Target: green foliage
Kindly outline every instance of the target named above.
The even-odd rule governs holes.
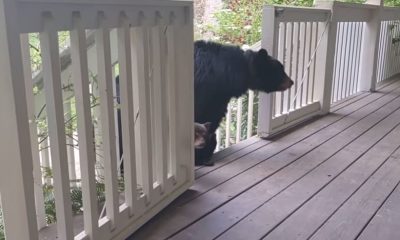
[[[3,215],[1,205],[0,208],[0,240],[5,240],[4,224],[3,219]]]
[[[265,4],[275,4],[299,6],[312,6],[313,0],[236,0],[229,0],[224,2],[223,9],[215,14],[216,24],[206,25],[204,27],[203,32],[210,32],[214,35],[213,39],[220,42],[241,45],[247,44],[248,45],[252,45],[261,39],[261,29],[262,9]]]
[[[384,0],[384,5],[387,6],[400,6],[400,0]]]

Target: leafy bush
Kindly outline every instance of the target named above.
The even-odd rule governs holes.
[[[4,224],[3,221],[3,215],[1,207],[0,208],[0,240],[5,240]]]

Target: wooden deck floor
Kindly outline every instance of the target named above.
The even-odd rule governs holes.
[[[388,83],[375,93],[363,93],[333,106],[333,113],[299,127],[270,141],[252,138],[219,153],[214,157],[219,160],[214,167],[201,167],[196,169],[196,181],[194,186],[153,219],[130,238],[139,240],[158,239],[191,240],[224,239],[228,240],[241,239],[282,239],[286,240],[299,239],[333,239],[396,240],[400,238],[400,81]]]

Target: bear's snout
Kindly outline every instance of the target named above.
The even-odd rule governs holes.
[[[288,89],[294,84],[293,80],[292,80],[288,77],[286,77],[283,82],[280,86],[280,89],[278,90],[284,91]]]

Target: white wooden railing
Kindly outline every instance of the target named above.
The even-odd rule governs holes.
[[[0,187],[1,203],[7,239],[39,239],[39,230],[45,226],[42,186],[42,179],[38,140],[34,114],[37,110],[34,104],[32,74],[28,41],[28,33],[39,33],[40,37],[45,99],[49,138],[42,144],[49,145],[48,152],[51,157],[44,158],[52,168],[57,222],[57,238],[62,239],[123,239],[133,232],[189,187],[193,180],[193,92],[186,89],[193,89],[193,34],[192,5],[191,1],[89,0],[85,1],[69,0],[48,1],[44,0],[1,0],[0,5],[0,69],[2,73],[0,84],[0,128],[2,135],[0,142]],[[79,145],[79,166],[83,199],[83,211],[84,227],[75,229],[71,208],[70,182],[67,146],[64,117],[69,111],[64,108],[58,37],[59,31],[69,31],[71,43],[73,93],[76,103],[68,106],[75,109],[77,117],[77,141]],[[96,153],[94,143],[89,84],[89,70],[94,64],[100,100],[99,115],[102,146],[101,150],[104,161],[105,217],[100,216],[96,191],[95,175]],[[117,52],[121,91],[121,106],[124,154],[124,193],[118,193],[118,175],[113,92],[113,81],[110,40],[110,31],[117,31]],[[95,63],[88,61],[86,30],[93,30],[96,52]]]
[[[384,7],[382,2],[363,4],[353,4],[341,2],[334,2],[330,5],[324,4],[323,8],[264,7],[263,19],[262,47],[268,50],[278,59],[284,63],[285,69],[295,83],[291,90],[281,93],[274,93],[270,94],[260,93],[260,99],[258,113],[258,135],[262,137],[270,137],[299,123],[316,116],[328,113],[332,103],[351,96],[359,91],[375,90],[377,83],[383,81],[400,73],[399,43],[393,41],[397,36],[399,29],[396,25],[400,18],[400,7]]]
[[[378,63],[377,70],[377,80],[379,83],[399,73],[400,73],[400,18],[399,16],[397,20],[382,21],[381,24],[380,40],[379,45]]]
[[[336,48],[334,64],[333,81],[331,98],[331,102],[334,103],[350,96],[358,92],[359,91],[360,71],[362,39],[364,30],[364,22],[339,22],[337,27]]]
[[[254,123],[255,117],[255,112],[253,112],[257,110],[255,103],[256,97],[254,91],[249,90],[246,94],[237,99],[233,100],[229,103],[226,116],[222,126],[217,130],[217,146],[215,151],[219,151],[232,145],[256,135]],[[247,111],[243,111],[244,108]]]
[[[255,99],[261,101],[255,110],[248,105],[247,123],[252,124],[258,113],[258,122],[256,128],[260,137],[268,137],[286,129],[314,116],[327,113],[331,104],[347,98],[361,91],[375,89],[375,81],[379,83],[400,73],[400,39],[400,12],[399,8],[370,4],[355,4],[336,2],[334,4],[311,8],[281,7],[265,7],[263,15],[263,34],[262,47],[267,48],[279,60],[284,64],[286,72],[295,82],[294,86],[288,91],[269,94],[261,94]],[[255,134],[252,126],[247,126],[247,137],[241,134],[243,117],[240,113],[243,106],[241,102],[248,99],[250,103],[253,98],[250,94],[230,102],[224,124],[217,131],[217,151],[230,146]],[[371,30],[379,30],[379,39],[375,42],[370,42]],[[366,60],[366,49],[380,49]],[[364,74],[372,69],[377,76],[372,80]],[[381,30],[371,24],[377,22],[381,23]]]

